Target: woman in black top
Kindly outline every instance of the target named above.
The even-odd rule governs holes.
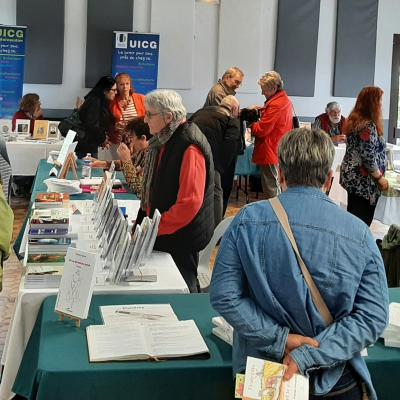
[[[111,76],[103,76],[96,84],[92,90],[85,96],[85,100],[79,111],[79,117],[85,130],[85,135],[83,139],[79,140],[76,149],[76,153],[79,159],[85,157],[87,153],[91,153],[93,157],[97,158],[98,154],[98,146],[104,142],[109,129],[113,127],[115,123],[114,119],[109,109],[109,104],[114,98],[117,91],[116,80]]]

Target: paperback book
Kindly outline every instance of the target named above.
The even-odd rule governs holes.
[[[30,228],[28,232],[28,239],[43,238],[53,238],[68,237],[72,237],[72,236],[67,228],[63,229],[55,228]]]
[[[69,213],[68,209],[64,208],[51,208],[49,209],[34,209],[31,217],[30,224],[31,228],[50,228],[67,229],[69,225]]]
[[[193,320],[179,321],[170,320],[163,322],[159,321],[143,323],[144,322],[132,322],[119,325],[117,330],[115,325],[91,325],[86,328],[90,362],[137,360],[166,359],[195,358],[209,358],[209,351],[206,344]]]
[[[51,192],[49,193],[41,193],[37,194],[34,202],[35,206],[35,209],[52,208],[57,208],[69,205],[70,198],[69,194]]]
[[[47,138],[48,131],[49,125],[49,121],[47,120],[35,120],[34,127],[33,135],[33,139],[38,140],[46,140]]]
[[[27,267],[25,276],[24,285],[25,289],[58,288],[60,283],[60,282],[63,271],[63,266],[43,266],[31,265]]]

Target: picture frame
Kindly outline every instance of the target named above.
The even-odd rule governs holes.
[[[15,130],[18,135],[25,136],[30,135],[30,128],[31,120],[27,119],[16,119],[16,123]]]
[[[60,121],[49,121],[48,128],[47,138],[50,140],[60,140],[61,135],[58,129],[58,124],[59,126]]]
[[[47,140],[49,127],[49,121],[47,120],[35,120],[34,125],[33,135],[33,139],[38,140]]]
[[[11,134],[12,132],[12,120],[6,119],[0,119],[0,134],[3,136],[7,136]]]

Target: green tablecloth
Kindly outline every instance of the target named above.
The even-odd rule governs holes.
[[[211,334],[211,317],[215,315],[209,304],[209,297],[205,294],[198,295],[94,296],[89,314],[92,319],[83,322],[83,329],[76,329],[72,322],[60,323],[54,313],[55,297],[47,298],[44,302],[24,356],[14,387],[15,392],[30,399],[124,399],[128,398],[153,399],[231,399],[233,387],[231,372],[231,350],[229,346]],[[194,318],[211,352],[210,360],[193,360],[167,361],[159,363],[151,362],[89,363],[84,327],[89,324],[100,323],[99,305],[108,304],[125,304],[128,303],[171,303],[179,319]],[[397,398],[400,391],[400,349],[385,347],[380,339],[374,346],[368,349],[367,363],[379,400],[392,400]],[[391,302],[400,302],[400,288],[389,289]]]
[[[43,193],[47,191],[47,187],[43,180],[49,179],[49,173],[53,165],[46,162],[46,160],[41,160],[38,167],[32,189],[31,200],[31,206],[34,201],[38,193]],[[21,259],[19,255],[19,251],[23,235],[28,218],[28,214],[13,246],[15,254]],[[80,193],[82,194],[71,195],[71,200],[89,200],[93,198],[93,194],[87,193]],[[129,200],[136,200],[137,196],[132,193],[117,193],[114,198]],[[99,168],[94,168],[92,171],[92,177],[99,177],[103,176],[103,170]],[[82,160],[77,160],[78,170],[78,177],[81,177],[81,172]],[[126,181],[122,172],[117,172],[117,178],[124,182]],[[68,179],[73,179],[73,175],[71,171],[69,171]]]
[[[81,329],[76,328],[72,321],[61,322],[54,312],[55,296],[49,297],[44,301],[26,350],[13,388],[14,392],[29,399],[45,400],[114,399],[156,399],[193,400],[197,399],[220,400],[233,398],[233,383],[231,365],[231,347],[211,333],[211,318],[217,314],[211,308],[208,294],[194,294],[192,295],[110,295],[93,297],[89,313],[89,320],[83,321]],[[206,342],[211,354],[209,360],[174,360],[158,362],[145,361],[125,362],[89,363],[85,327],[91,324],[102,324],[98,306],[109,304],[127,304],[129,303],[170,303],[179,319],[194,319]]]

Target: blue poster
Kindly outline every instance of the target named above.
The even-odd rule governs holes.
[[[114,49],[112,61],[112,72],[113,76],[119,73],[127,73],[132,77],[134,89],[137,93],[146,94],[150,91],[157,88],[158,61],[159,55],[159,35],[155,34],[120,32],[114,32]]]
[[[25,47],[26,27],[0,25],[0,118],[10,119],[19,108],[19,103],[22,96],[24,71]]]

